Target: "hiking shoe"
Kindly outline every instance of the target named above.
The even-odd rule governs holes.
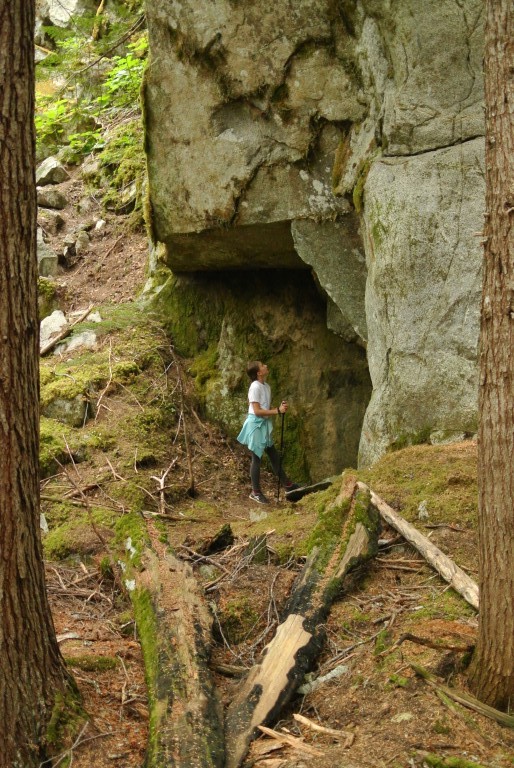
[[[258,503],[263,504],[269,504],[269,500],[260,492],[256,492],[252,491],[249,496],[250,499]]]
[[[300,488],[300,485],[292,482],[287,485],[284,486],[286,493],[291,491],[296,490]]]

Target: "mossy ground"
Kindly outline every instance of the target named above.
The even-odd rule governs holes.
[[[42,464],[56,474],[45,481],[43,507],[50,531],[43,539],[46,551],[62,569],[80,561],[88,570],[95,566],[107,581],[115,574],[128,586],[141,565],[141,553],[152,541],[171,546],[177,553],[192,558],[216,532],[229,522],[236,540],[232,551],[218,554],[219,568],[198,561],[193,569],[206,589],[213,613],[215,641],[213,663],[252,665],[272,635],[299,569],[314,545],[331,548],[343,537],[347,503],[334,505],[344,477],[323,493],[314,494],[293,505],[281,498],[277,503],[275,479],[264,468],[263,485],[272,502],[266,509],[252,504],[248,497],[248,460],[245,450],[205,418],[201,409],[202,387],[216,358],[208,342],[202,358],[182,361],[185,411],[179,393],[178,377],[166,334],[155,322],[147,322],[137,306],[103,310],[98,351],[58,361],[43,360],[41,388],[55,386],[56,372],[65,371],[77,380],[101,369],[106,392],[92,396],[98,415],[76,430],[46,419],[42,421]],[[466,715],[467,720],[447,709],[411,671],[410,658],[442,674],[454,685],[465,687],[466,681],[460,657],[450,659],[447,652],[396,640],[405,632],[455,645],[472,644],[476,625],[476,612],[446,586],[409,546],[398,540],[348,577],[333,605],[327,624],[328,643],[318,662],[322,673],[339,653],[349,669],[345,676],[304,700],[304,711],[337,728],[357,721],[360,735],[353,748],[353,759],[364,766],[370,755],[403,766],[411,758],[423,765],[412,743],[422,744],[448,768],[450,755],[436,745],[451,741],[464,761],[471,730],[477,743],[471,763],[506,768],[508,747],[505,737],[477,715]],[[471,441],[451,446],[414,446],[386,455],[372,470],[353,472],[473,575],[476,561],[476,445]],[[158,662],[154,643],[155,617],[144,591],[126,588],[133,599],[133,615],[126,602],[116,606],[121,618],[112,621],[120,637],[134,631],[130,616],[135,615],[145,654],[147,677],[151,680]],[[264,562],[254,562],[245,549],[248,539],[266,535],[267,553]],[[183,416],[187,424],[196,489],[195,497],[189,496],[190,470],[184,442]],[[89,671],[72,666],[76,678],[125,674],[121,670]],[[223,697],[231,695],[226,683],[218,680]],[[163,509],[171,517],[167,522],[154,517]],[[69,657],[81,656],[78,646],[67,650]],[[158,481],[169,468],[161,496]],[[324,743],[335,765],[340,758]],[[488,746],[492,731],[499,747]],[[149,519],[160,521],[149,534]],[[394,539],[392,531],[383,530],[382,537]]]

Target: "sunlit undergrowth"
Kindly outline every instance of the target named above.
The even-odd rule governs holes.
[[[134,209],[136,224],[142,224],[141,190],[145,171],[140,91],[148,50],[148,39],[140,2],[120,4],[115,14],[85,15],[72,18],[69,28],[44,27],[44,33],[52,50],[37,66],[36,103],[36,136],[38,161],[54,154],[68,164],[77,164],[88,158],[96,161],[88,175],[89,182],[102,196],[105,205],[119,212],[127,213]]]

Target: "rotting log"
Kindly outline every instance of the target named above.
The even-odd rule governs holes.
[[[324,624],[334,598],[341,593],[344,580],[349,571],[374,556],[378,549],[379,515],[369,503],[369,492],[357,489],[355,493],[355,481],[353,479],[343,494],[338,497],[338,503],[346,501],[349,509],[339,541],[333,544],[330,552],[318,548],[314,549],[296,583],[284,612],[284,617],[274,637],[263,652],[261,661],[252,668],[247,676],[239,685],[227,711],[225,723],[226,768],[237,768],[245,757],[250,743],[257,734],[259,726],[269,724],[276,720],[282,709],[286,705],[302,682],[306,673],[318,657],[324,641]]]
[[[223,715],[208,665],[212,638],[212,620],[190,566],[170,554],[158,555],[147,549],[143,559],[144,570],[136,575],[136,589],[131,593],[144,654],[150,705],[150,732],[146,768],[222,768],[224,761]]]
[[[473,607],[478,610],[479,606],[479,588],[475,581],[470,577],[446,555],[409,523],[399,515],[381,498],[363,483],[359,482],[358,487],[363,491],[369,491],[372,505],[376,508],[383,519],[403,536],[441,576],[458,593]]]

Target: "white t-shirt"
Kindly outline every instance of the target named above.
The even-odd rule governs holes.
[[[249,406],[248,413],[255,415],[252,404],[254,402],[258,402],[261,408],[268,410],[270,409],[271,399],[271,391],[270,387],[267,383],[256,380],[251,383],[248,394]]]

